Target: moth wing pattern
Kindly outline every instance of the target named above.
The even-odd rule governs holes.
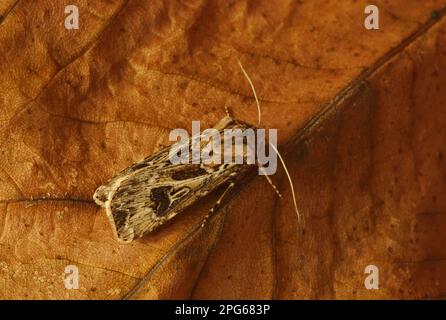
[[[188,163],[184,164],[172,164],[168,155],[172,147],[168,146],[129,167],[97,189],[93,197],[96,203],[104,207],[119,242],[126,243],[130,242],[136,237],[140,237],[154,230],[198,200],[230,180],[231,178],[244,172],[250,166],[230,163],[223,163],[215,165],[197,164]],[[230,127],[247,128],[245,124],[226,116],[213,127],[221,132],[225,129]],[[192,145],[194,139],[193,137],[189,139],[189,145]]]

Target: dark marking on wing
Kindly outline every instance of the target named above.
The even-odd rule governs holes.
[[[151,190],[150,198],[151,198],[152,203],[150,204],[154,211],[157,216],[164,216],[167,212],[170,206],[170,192],[173,188],[170,186],[161,186],[163,187],[158,187]]]
[[[121,228],[125,226],[126,219],[128,214],[126,211],[122,210],[112,210],[115,223],[116,227],[116,230],[120,230]]]
[[[137,163],[131,166],[131,169],[135,171],[139,169],[144,168],[150,165],[149,164],[148,162],[139,162],[141,163]]]
[[[173,173],[171,177],[175,180],[185,180],[204,175],[208,174],[208,172],[204,169],[198,166],[196,167],[191,167],[190,169],[178,171]]]
[[[132,197],[136,192],[136,190],[132,188],[132,183],[129,184],[131,185],[123,185],[118,188],[113,196],[114,199],[131,199]]]

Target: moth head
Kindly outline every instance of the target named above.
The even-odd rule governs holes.
[[[104,206],[105,203],[108,199],[108,188],[105,186],[100,186],[95,192],[93,196],[93,198],[97,205]]]

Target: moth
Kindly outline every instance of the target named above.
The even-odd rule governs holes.
[[[198,164],[188,163],[173,164],[170,158],[171,146],[165,147],[151,155],[127,168],[96,190],[93,196],[96,203],[104,208],[119,242],[126,243],[153,231],[199,200],[223,185],[228,185],[205,219],[219,206],[222,200],[235,185],[235,181],[243,176],[253,165],[247,164],[247,155],[249,146],[243,140],[243,148],[237,152],[242,152],[243,163],[206,163],[202,162]],[[239,129],[243,130],[256,128],[246,123],[232,118],[227,110],[226,116],[213,126],[222,136],[224,129]],[[260,122],[260,109],[258,99],[252,82],[239,61],[239,65],[249,82],[254,93],[259,113],[259,124]],[[275,148],[290,181],[296,212],[297,208],[291,179],[282,158]],[[189,149],[196,143],[202,143],[201,136],[192,136],[188,142]],[[269,177],[265,176],[277,193],[281,196],[277,189],[272,183]],[[221,152],[228,152],[224,147]]]
[[[246,164],[246,160],[241,164],[229,163],[211,164],[200,163],[172,164],[169,155],[171,147],[167,146],[129,167],[97,189],[93,197],[96,203],[104,208],[120,242],[130,242],[136,237],[140,237],[154,230],[200,199],[224,184],[228,184],[227,188],[215,205],[218,206],[222,198],[234,185],[234,179],[243,175],[252,165]],[[251,128],[247,123],[235,120],[228,114],[212,127],[223,133],[224,129],[243,129]],[[197,142],[198,137],[190,137],[189,147]],[[243,158],[246,159],[247,148],[243,148],[244,152]],[[212,207],[211,212],[216,209]]]

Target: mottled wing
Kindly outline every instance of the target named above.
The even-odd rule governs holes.
[[[247,169],[247,165],[227,164],[212,165],[198,164],[172,164],[169,157],[170,147],[166,147],[152,155],[126,169],[95,191],[94,198],[97,203],[105,208],[108,217],[114,228],[118,239],[122,242],[130,242],[136,237],[140,237],[152,231],[204,196],[217,188],[226,182],[232,177],[239,174]],[[221,130],[229,126],[234,120],[224,118],[214,127]]]

